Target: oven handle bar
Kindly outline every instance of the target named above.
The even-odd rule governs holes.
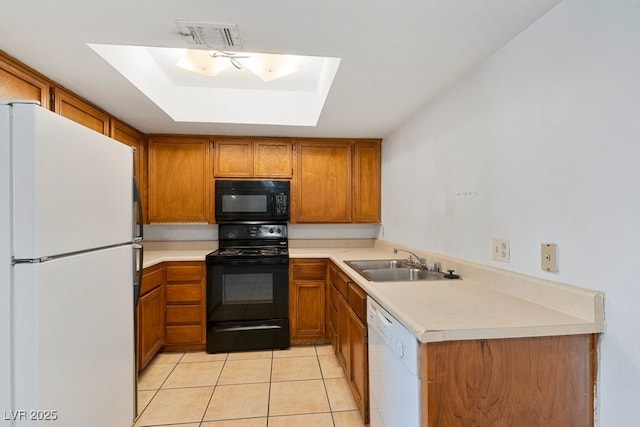
[[[259,325],[257,326],[236,326],[224,328],[219,328],[216,330],[221,331],[234,331],[255,330],[279,329],[283,329],[282,328],[281,326],[273,325]]]

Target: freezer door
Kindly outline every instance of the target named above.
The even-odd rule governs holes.
[[[57,422],[43,423],[68,427],[100,427],[129,426],[133,422],[135,390],[133,281],[132,277],[133,259],[131,245],[52,260],[36,264],[19,264],[14,267],[15,310],[13,359],[15,368],[14,392],[16,409],[34,410],[44,414],[54,411]]]
[[[14,258],[29,259],[68,253],[125,242],[132,241],[133,207],[132,181],[133,171],[132,148],[127,146],[38,106],[17,103],[12,110],[13,184]]]
[[[10,286],[11,280],[11,266],[9,261],[11,257],[11,249],[10,238],[11,234],[10,211],[10,152],[9,148],[10,134],[10,114],[9,107],[0,105],[0,344],[0,369],[0,408],[11,408],[9,378],[11,377],[10,350],[8,344],[11,339],[11,290]]]

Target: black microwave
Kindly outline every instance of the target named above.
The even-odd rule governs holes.
[[[290,206],[290,181],[258,180],[215,180],[215,209],[217,221],[288,221],[290,216],[289,212]]]

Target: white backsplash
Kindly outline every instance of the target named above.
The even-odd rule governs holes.
[[[318,239],[322,240],[331,239],[372,239],[377,236],[380,224],[288,224],[289,239],[306,239],[313,240]],[[218,239],[218,226],[215,224],[152,224],[144,226],[145,241],[210,241]]]

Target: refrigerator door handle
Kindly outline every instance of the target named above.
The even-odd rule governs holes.
[[[143,275],[144,248],[141,244],[133,244],[133,248],[134,266],[133,270],[134,282],[133,293],[134,291],[134,307],[137,306],[139,298]]]
[[[137,222],[136,219],[136,214],[133,215],[133,240],[134,242],[143,240],[143,215],[142,202],[138,183],[135,177],[133,179],[133,200],[137,208]],[[136,231],[138,232],[136,236]]]

